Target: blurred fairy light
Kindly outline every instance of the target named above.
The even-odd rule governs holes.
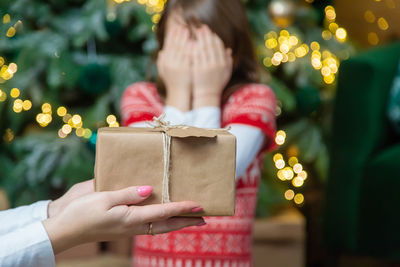
[[[15,136],[13,132],[9,127],[8,129],[6,129],[4,134],[3,136],[3,140],[7,143],[8,143],[12,142]]]
[[[343,28],[337,28],[335,32],[335,35],[338,40],[342,42],[346,40],[347,35],[347,31]]]
[[[389,27],[389,25],[385,18],[382,17],[377,20],[378,27],[382,30],[387,30]]]
[[[57,111],[57,115],[61,117],[65,116],[67,113],[67,109],[65,107],[61,106],[59,107],[58,107]]]
[[[268,56],[264,58],[263,62],[266,67],[278,66],[282,63],[293,62],[298,58],[304,57],[308,53],[309,49],[307,45],[301,43],[297,36],[291,34],[286,30],[282,30],[278,35],[275,31],[271,31],[265,35],[265,47],[272,51],[272,56],[270,57]]]
[[[8,65],[5,64],[5,62],[4,58],[0,57],[0,67],[1,65],[0,72],[0,82],[1,84],[1,79],[6,81],[11,79],[17,71],[18,69],[17,64],[13,63],[11,63]]]
[[[7,95],[5,91],[4,93],[4,91],[0,89],[0,102],[4,102],[7,98]]]
[[[285,191],[285,195],[284,193],[285,199],[290,200],[292,200],[294,198],[295,194],[293,190],[289,189],[290,190]]]
[[[108,115],[106,119],[107,124],[108,122],[109,127],[119,127],[119,123],[117,121],[116,116],[111,114],[112,115]]]
[[[313,42],[311,45],[313,51],[311,55],[311,64],[313,68],[320,71],[326,84],[330,84],[334,82],[335,80],[335,75],[337,74],[340,62],[338,58],[333,54],[327,50],[322,51],[322,53],[320,52],[320,48],[319,44]]]
[[[386,3],[387,7],[392,8],[390,9],[395,9],[396,8],[396,4],[395,4],[394,0],[386,0]]]
[[[329,5],[325,7],[325,24],[327,29],[323,31],[322,32],[322,38],[325,40],[329,40],[334,36],[338,42],[345,42],[347,37],[347,32],[344,28],[339,26],[336,22],[336,12],[334,7],[330,5]]]
[[[288,62],[294,62],[297,58],[301,58],[309,54],[310,50],[312,51],[311,56],[311,64],[315,70],[320,71],[324,82],[327,84],[332,84],[335,80],[335,76],[338,70],[340,62],[337,56],[325,49],[321,54],[321,47],[318,42],[314,41],[309,45],[302,43],[297,36],[290,34],[287,30],[283,30],[278,34],[273,31],[270,32],[265,35],[265,47],[270,50],[271,56],[266,56],[263,60],[263,64],[267,67],[276,66]],[[326,34],[329,38],[332,38],[332,31],[339,42],[344,42],[346,39],[347,33],[345,29],[340,27],[337,23],[333,22],[329,24],[329,30],[324,30],[322,35]],[[334,20],[336,16],[333,9],[328,8],[327,11],[331,19]],[[284,136],[277,136],[276,143],[280,145],[284,142]]]
[[[13,111],[16,113],[20,113],[23,109],[23,101],[20,99],[16,99],[13,104]]]
[[[31,109],[32,107],[32,102],[29,100],[24,100],[22,106],[25,111],[27,111]]]
[[[84,135],[85,130],[82,128],[78,128],[75,130],[75,134],[79,137],[83,137]]]
[[[273,159],[275,166],[277,170],[277,178],[284,182],[289,182],[289,184],[293,189],[290,189],[286,190],[284,194],[285,199],[290,201],[293,200],[297,205],[301,205],[304,201],[304,197],[301,193],[296,194],[294,190],[295,189],[301,188],[304,184],[308,174],[304,169],[303,165],[299,162],[297,149],[295,150],[293,145],[288,147],[287,153],[288,159],[286,163],[284,157],[281,153],[277,153],[273,155]],[[284,145],[286,137],[286,132],[280,129],[276,134],[275,140],[278,145]],[[319,45],[313,44],[313,48],[319,48]]]
[[[297,187],[301,187],[304,183],[304,180],[300,179],[302,178],[296,177],[292,180],[292,182],[293,186]]]
[[[85,128],[83,137],[87,139],[89,139],[92,135],[92,131],[90,129],[86,129]]]
[[[379,39],[378,35],[374,32],[370,32],[370,34],[369,32],[367,36],[368,42],[372,45],[377,45],[379,43]]]
[[[294,198],[294,202],[299,205],[303,203],[304,202],[304,198],[303,194],[299,193],[295,195]]]
[[[286,137],[286,133],[283,130],[279,130],[276,134],[275,141],[278,145],[283,145],[285,141]]]
[[[365,11],[364,15],[364,19],[369,23],[374,23],[376,19],[375,15],[374,14],[371,10],[366,10],[368,11]]]
[[[273,161],[275,162],[279,160],[283,159],[283,155],[279,153],[275,154],[273,157]]]
[[[39,113],[36,117],[36,120],[38,124],[42,127],[46,127],[47,126],[51,123],[52,119],[52,109],[51,104],[47,103],[45,103],[41,106],[42,112],[43,113]]]
[[[300,171],[298,174],[298,178],[299,177],[304,180],[307,178],[307,172],[303,170],[304,171]]]
[[[22,21],[20,20],[18,20],[14,25],[9,27],[6,33],[6,36],[10,38],[14,37],[17,31],[18,27],[22,26]],[[9,14],[5,14],[3,17],[3,21],[2,19],[3,24],[7,24],[11,22],[11,18]]]
[[[5,14],[3,17],[3,24],[6,24],[10,22],[11,20],[11,18],[9,14]]]
[[[282,174],[285,179],[285,180],[289,180],[293,179],[294,175],[294,173],[291,167],[286,167],[282,170]]]
[[[82,137],[88,139],[92,136],[92,130],[83,128],[83,118],[78,114],[71,115],[67,113],[67,108],[62,106],[57,108],[57,115],[62,118],[64,124],[58,132],[59,137],[64,138],[68,136],[75,128],[75,132],[78,137]],[[12,88],[8,93],[13,100],[14,98],[12,108],[15,113],[20,113],[23,111],[27,111],[31,109],[33,105],[31,100],[24,100],[20,98],[22,92],[17,88]],[[0,83],[4,83],[6,81],[11,79],[18,70],[18,67],[16,63],[12,62],[7,65],[5,58],[0,56]],[[47,126],[53,121],[52,112],[52,107],[50,103],[43,103],[41,106],[41,112],[36,115],[36,121],[42,128]],[[9,27],[5,36],[12,38],[16,33],[18,27],[22,26],[22,21],[18,20],[14,25]],[[3,136],[4,141],[11,142],[14,138],[14,134],[11,129],[6,129],[5,133]],[[5,102],[7,99],[7,91],[0,89],[0,102]],[[9,14],[5,14],[2,19],[3,24],[7,24],[11,22],[11,18]],[[115,117],[110,117],[111,120],[110,127],[119,127],[116,117],[113,115]],[[151,0],[151,3],[155,4],[154,0]]]
[[[20,92],[18,88],[13,88],[10,92],[10,96],[13,98],[17,98],[20,94]]]
[[[370,10],[366,10],[364,14],[364,18],[367,23],[374,23],[376,22],[379,29],[383,31],[384,31],[388,30],[390,26],[389,25],[388,21],[383,17],[381,17],[377,18],[375,14]],[[380,41],[377,33],[375,32],[369,32],[367,35],[367,39],[368,43],[374,46],[376,46],[379,42]],[[391,9],[397,8],[396,7],[396,3],[392,0],[386,0],[385,2],[387,7]],[[377,0],[374,1],[379,2],[383,2],[379,0]]]
[[[10,38],[14,36],[15,36],[16,31],[14,27],[10,27],[7,32],[6,35],[6,36]]]
[[[276,168],[279,169],[283,169],[285,166],[285,161],[282,159],[280,159],[276,161],[275,164]]]

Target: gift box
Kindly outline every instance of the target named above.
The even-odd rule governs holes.
[[[162,126],[150,128],[134,128],[130,127],[108,128],[101,128],[98,132],[96,148],[95,179],[95,185],[96,191],[116,190],[132,186],[153,185],[153,193],[150,198],[140,204],[142,205],[165,203],[189,200],[197,202],[204,208],[204,212],[197,214],[197,216],[234,216],[235,204],[236,137],[224,129],[206,129],[184,126]]]

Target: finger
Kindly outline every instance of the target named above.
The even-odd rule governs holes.
[[[184,201],[182,202],[174,202],[163,204],[157,204],[142,206],[134,206],[130,207],[130,216],[132,216],[132,220],[137,220],[138,218],[144,223],[154,222],[158,221],[162,221],[167,219],[173,217],[186,214],[193,214],[193,216],[197,214],[203,210],[197,203],[190,201]]]
[[[173,26],[170,31],[169,30],[166,34],[165,42],[164,45],[165,49],[171,49],[169,48],[173,47],[173,44],[174,38],[176,35],[177,31],[177,27],[175,26]]]
[[[198,47],[197,47],[199,55],[199,59],[198,64],[203,66],[206,65],[207,61],[206,47],[205,36],[205,29],[206,28],[202,27],[198,30]]]
[[[142,186],[138,187],[129,187],[121,190],[101,192],[105,197],[108,201],[109,208],[110,207],[112,207],[120,205],[130,205],[137,204],[143,201],[151,195],[153,188],[150,186]]]
[[[175,36],[173,36],[173,47],[174,51],[180,50],[178,48],[180,47],[184,36],[184,28],[180,26],[176,26],[177,30],[176,31]]]
[[[227,60],[226,61],[225,49],[224,45],[222,41],[219,37],[218,35],[214,34],[213,37],[213,41],[215,48],[216,46],[215,52],[216,50],[216,57],[219,63],[220,62],[226,62]]]
[[[193,64],[192,71],[195,72],[197,71],[201,63],[200,45],[198,43],[194,43],[196,44],[193,44],[191,55]]]
[[[206,25],[205,29],[205,33],[204,37],[205,43],[205,49],[207,57],[207,61],[210,63],[216,63],[217,61],[217,48],[213,40],[213,34]]]
[[[188,30],[184,28],[183,28],[181,32],[177,47],[176,52],[177,52],[177,56],[176,54],[178,60],[182,61],[185,55],[186,49],[186,48],[188,45],[189,37],[188,39],[189,34]]]
[[[72,198],[77,198],[84,195],[95,192],[94,179],[91,179],[80,183],[78,183],[72,186],[70,190],[68,191],[68,195]]]
[[[190,67],[191,52],[192,44],[189,42],[188,41],[182,51],[182,61],[184,66],[188,68]]]
[[[83,188],[90,190],[93,190],[94,188],[94,179],[89,179],[91,180],[88,180],[77,184],[79,185]]]
[[[183,228],[194,226],[202,226],[206,224],[203,218],[185,217],[176,217],[165,220],[167,221],[154,222],[152,226],[152,233],[153,235],[165,233],[182,229]],[[149,224],[145,224],[145,234],[149,234],[148,233]]]

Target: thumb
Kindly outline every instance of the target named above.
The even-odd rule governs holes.
[[[142,186],[138,187],[129,187],[124,189],[113,191],[103,192],[105,193],[107,197],[108,205],[111,207],[119,205],[130,205],[137,204],[143,201],[148,198],[151,194],[153,190],[154,189],[150,186]]]

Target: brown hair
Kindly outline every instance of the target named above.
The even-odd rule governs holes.
[[[166,31],[167,20],[172,11],[181,10],[184,19],[187,24],[197,27],[201,24],[205,24],[222,39],[226,47],[232,48],[233,65],[233,69],[231,78],[223,92],[223,103],[233,93],[239,88],[241,84],[259,82],[259,69],[250,35],[250,28],[244,8],[239,0],[168,0],[157,27],[156,35],[159,45],[159,49],[156,53],[162,48]],[[166,94],[164,85],[160,79],[157,80],[159,93],[163,96]]]

